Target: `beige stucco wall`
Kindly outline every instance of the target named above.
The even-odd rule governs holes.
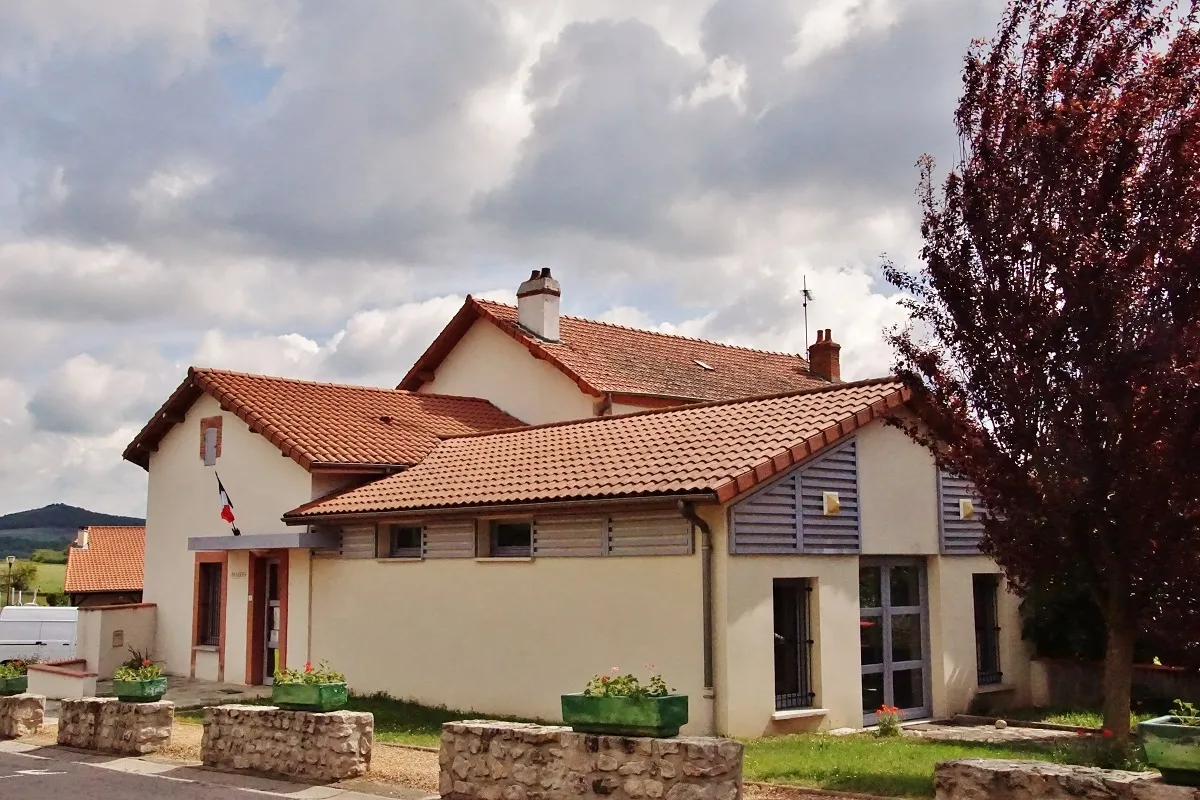
[[[69,675],[30,669],[28,675],[28,693],[41,695],[50,700],[95,697],[97,692],[97,676],[91,672]]]
[[[859,556],[730,556],[727,534],[726,515],[712,516],[718,539],[716,547],[717,635],[717,725],[722,734],[753,736],[798,730],[862,727],[859,615]],[[972,574],[999,572],[995,563],[983,556],[939,556],[935,466],[931,456],[899,430],[876,422],[857,432],[862,557],[920,557],[927,571],[931,701],[934,718],[966,711],[977,691]],[[774,721],[773,580],[782,578],[809,578],[815,581],[811,612],[814,624],[813,673],[817,704],[826,713]],[[1013,705],[1029,703],[1029,656],[1020,636],[1018,598],[1002,590],[998,612],[1001,635],[1001,666],[1004,676],[1003,702]]]
[[[939,552],[936,470],[933,459],[927,450],[910,440],[903,431],[876,421],[857,431],[860,516],[863,555],[933,555]]]
[[[475,323],[437,369],[434,379],[421,387],[420,392],[470,396],[486,398],[508,413],[529,424],[595,417],[595,404],[598,399],[585,394],[574,381],[545,361],[534,358],[529,350],[489,322],[481,320]]]
[[[79,614],[76,657],[86,659],[88,670],[97,673],[101,679],[111,678],[115,670],[131,658],[130,648],[139,652],[153,654],[156,631],[156,607],[148,605],[138,605],[121,608],[81,608]],[[121,636],[113,638],[119,630]]]
[[[188,537],[228,535],[229,527],[220,519],[216,482],[212,468],[205,467],[200,457],[199,419],[219,415],[223,416],[222,454],[216,466],[234,504],[239,528],[246,534],[287,532],[280,515],[312,498],[313,485],[308,473],[261,436],[254,434],[234,414],[221,412],[216,401],[204,395],[191,407],[183,423],[174,425],[151,456],[148,489],[144,592],[145,602],[158,604],[158,619],[155,658],[164,661],[170,674],[187,675],[190,668],[195,557],[187,548]],[[247,555],[235,554],[230,556],[226,626],[226,680],[237,682],[245,678]],[[216,678],[216,653],[197,652],[197,677]]]
[[[689,731],[709,731],[712,716],[703,691],[700,557],[696,556],[542,558],[529,562],[481,562],[465,558],[406,563],[316,558],[313,562],[313,599],[312,660],[327,659],[345,674],[354,691],[385,691],[397,697],[484,713],[560,719],[559,695],[581,690],[592,676],[616,666],[643,674],[646,663],[653,663],[674,688],[691,696]]]
[[[929,559],[927,567],[929,592],[931,652],[934,656],[931,666],[935,717],[965,712],[978,690],[975,644],[972,575],[981,573],[994,574],[1000,571],[990,558],[982,556],[948,556]],[[997,614],[1000,630],[1000,661],[1004,687],[1009,687],[1002,701],[1012,706],[1027,705],[1032,701],[1029,651],[1020,634],[1019,598],[1007,591],[1002,577]]]

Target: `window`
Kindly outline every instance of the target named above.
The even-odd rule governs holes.
[[[773,585],[774,603],[775,705],[777,711],[814,707],[815,698],[811,665],[813,644],[810,613],[811,581],[807,579],[775,580]]]
[[[532,556],[533,526],[530,521],[492,521],[490,525],[489,546],[489,555],[496,558],[523,557],[527,558]]]
[[[398,525],[387,525],[386,529],[387,533],[387,548],[385,552],[385,557],[398,558],[421,558],[423,554],[423,530],[422,526]]]
[[[207,562],[198,564],[197,607],[197,635],[196,644],[204,646],[220,646],[221,623],[222,575],[224,564],[216,562]]]
[[[995,574],[974,574],[973,579],[973,586],[978,678],[978,685],[994,685],[1003,682],[1000,661],[998,613],[999,576]]]

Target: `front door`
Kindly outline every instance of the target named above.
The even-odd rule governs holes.
[[[878,710],[885,705],[899,709],[903,721],[930,717],[927,595],[924,564],[918,559],[863,559],[860,568],[860,639],[862,659],[862,692],[864,725],[875,725]]]
[[[264,638],[264,651],[262,683],[271,686],[278,663],[280,646],[282,617],[280,597],[280,559],[272,558],[265,561],[265,602],[263,606],[265,615],[263,622]]]

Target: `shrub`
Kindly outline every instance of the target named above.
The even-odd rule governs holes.
[[[310,662],[306,663],[303,670],[285,669],[276,669],[274,678],[275,684],[288,685],[305,684],[310,685],[328,683],[345,683],[345,675],[329,667],[323,660],[315,669]]]
[[[27,675],[29,665],[39,662],[36,658],[28,658],[26,659],[16,659],[0,665],[0,679],[18,678]]]
[[[153,680],[162,677],[163,673],[161,666],[146,658],[136,667],[132,667],[127,664],[120,667],[114,672],[114,679],[120,681],[140,681]]]
[[[876,735],[880,737],[898,737],[901,733],[900,722],[903,715],[898,708],[892,706],[884,705],[877,712],[877,726]]]
[[[590,697],[612,697],[619,696],[642,697],[659,697],[668,695],[671,691],[660,674],[651,674],[648,685],[643,686],[634,674],[621,674],[618,667],[613,667],[611,676],[594,676],[585,688],[583,695]],[[648,670],[653,671],[653,665],[647,665]]]

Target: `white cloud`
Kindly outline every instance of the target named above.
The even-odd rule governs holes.
[[[992,32],[1001,0],[761,0],[511,0],[379,0],[343,4],[272,0],[58,0],[11,0],[0,6],[0,263],[0,484],[0,510],[59,500],[136,512],[144,500],[144,474],[118,459],[124,444],[181,379],[188,363],[321,379],[394,385],[470,292],[507,301],[530,268],[550,266],[563,283],[566,313],[796,353],[805,347],[798,287],[804,275],[815,293],[810,328],[833,328],[847,378],[886,372],[890,359],[879,332],[901,316],[877,269],[881,252],[911,263],[920,249],[912,164],[921,153],[953,154],[953,106],[962,54],[971,38]]]

